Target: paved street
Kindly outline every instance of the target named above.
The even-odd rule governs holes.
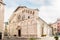
[[[2,40],[30,40],[30,38],[26,38],[14,37],[9,37],[11,38],[7,37],[3,37],[5,38]],[[40,38],[34,38],[37,40],[55,40],[54,37],[42,37]],[[60,38],[58,39],[60,40]]]
[[[5,37],[4,40],[29,40],[29,38],[19,38],[15,37],[9,38]],[[34,38],[37,40],[55,40],[54,37],[42,37],[40,38]]]

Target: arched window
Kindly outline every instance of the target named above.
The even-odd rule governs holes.
[[[22,10],[22,13],[26,12],[24,11],[26,10]]]
[[[23,21],[25,19],[25,15],[23,15],[22,18]]]
[[[32,14],[32,11],[30,11],[30,14]]]
[[[34,12],[33,10],[33,14],[34,16]]]
[[[21,16],[19,14],[17,20],[19,22],[21,18]]]
[[[18,18],[18,20],[22,17],[19,15]]]

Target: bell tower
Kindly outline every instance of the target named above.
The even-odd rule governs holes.
[[[0,0],[0,39],[3,39],[4,29],[4,7],[5,3],[4,5],[3,0]]]

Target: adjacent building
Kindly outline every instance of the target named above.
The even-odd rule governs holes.
[[[28,8],[25,6],[21,6],[17,7],[17,8],[13,13],[9,19],[8,26],[8,35],[11,36],[24,37],[37,37],[48,36],[52,35],[52,29],[45,21],[41,19],[38,15],[39,10],[37,9],[32,9]]]
[[[57,22],[49,24],[52,29],[52,35],[56,35],[57,33]]]
[[[60,34],[60,19],[57,19],[57,32],[59,36]]]
[[[4,34],[4,7],[5,3],[4,5],[3,0],[0,0],[0,39],[2,39]]]
[[[60,19],[56,19],[58,20],[54,23],[52,23],[50,24],[53,29],[53,35],[57,35],[56,34],[60,35]]]

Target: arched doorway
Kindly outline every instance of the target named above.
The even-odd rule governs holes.
[[[21,30],[19,28],[18,32],[18,36],[21,37]]]
[[[17,33],[20,38],[21,36],[21,26],[17,26],[16,30],[17,28]]]
[[[0,31],[0,39],[2,39],[2,33]]]

